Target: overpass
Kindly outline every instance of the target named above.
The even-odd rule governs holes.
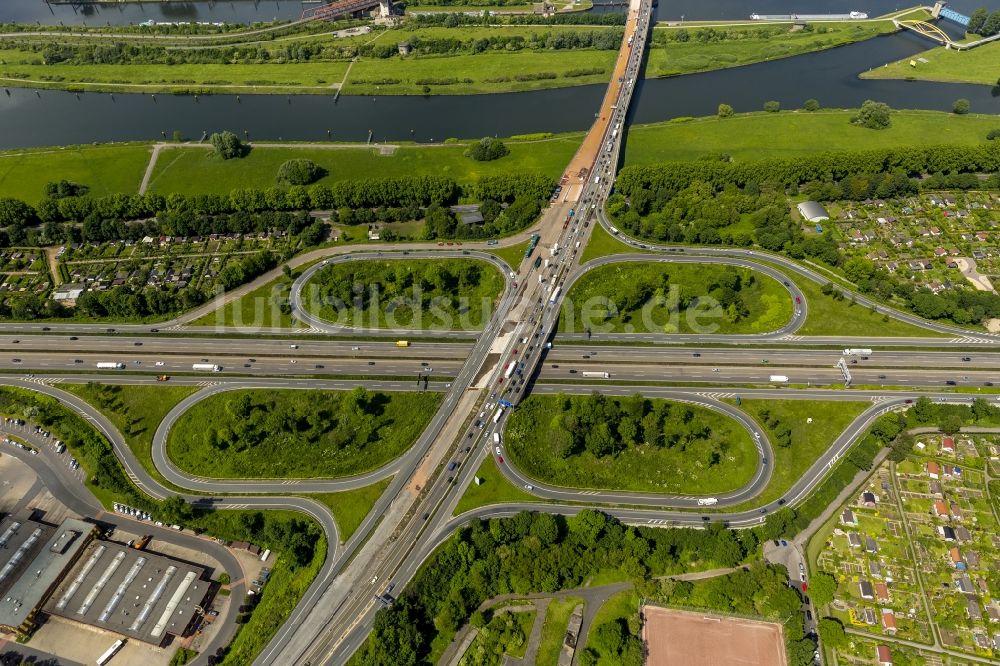
[[[422,561],[442,527],[451,519],[446,505],[461,496],[469,479],[455,482],[441,468],[459,446],[484,454],[493,451],[492,432],[502,429],[504,413],[487,428],[469,428],[477,413],[493,412],[500,398],[515,404],[527,390],[528,380],[544,355],[544,341],[553,334],[561,302],[562,284],[579,264],[579,249],[585,245],[599,211],[613,184],[626,114],[649,36],[652,0],[630,0],[625,34],[611,78],[594,123],[561,178],[561,193],[543,213],[537,228],[539,253],[547,252],[551,259],[550,267],[534,269],[534,257],[525,257],[495,314],[454,379],[441,408],[417,444],[409,461],[399,469],[388,491],[378,500],[370,515],[380,516],[351,537],[358,547],[352,559],[343,558],[335,564],[336,578],[328,578],[326,587],[317,597],[308,596],[254,662],[260,666],[295,664],[344,664],[363,642],[371,627],[385,586],[399,576],[399,588]]]
[[[382,14],[386,16],[390,14],[390,3],[386,0],[336,0],[327,4],[308,8],[302,12],[300,20],[331,20],[363,11],[369,10],[382,5]]]

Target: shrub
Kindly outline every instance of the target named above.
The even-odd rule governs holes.
[[[955,114],[962,115],[969,113],[971,106],[969,100],[964,98],[961,98],[954,101],[952,109]]]
[[[869,100],[865,100],[857,115],[852,118],[851,122],[870,129],[883,129],[887,128],[891,125],[890,108],[886,103]]]
[[[476,161],[490,161],[498,159],[510,153],[509,150],[502,141],[491,137],[485,137],[477,143],[473,145],[467,153],[470,158]]]
[[[277,174],[277,180],[279,184],[300,185],[306,185],[314,182],[326,174],[324,169],[308,159],[292,159],[286,161],[280,165]]]
[[[764,103],[763,107],[764,111],[774,113],[780,111],[780,102],[772,100]]]
[[[724,104],[719,104],[717,113],[719,118],[726,118],[734,116],[734,111],[732,106],[722,103]]]
[[[817,99],[809,99],[805,101],[804,106],[803,105],[804,110],[812,112],[817,110],[821,107]]]
[[[986,140],[993,140],[1000,139],[1000,129],[993,129],[988,132],[986,136]]]

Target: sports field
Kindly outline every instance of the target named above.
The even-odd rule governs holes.
[[[653,607],[644,605],[643,639],[647,650],[646,666],[717,666],[723,664],[730,666],[788,666],[780,624]]]

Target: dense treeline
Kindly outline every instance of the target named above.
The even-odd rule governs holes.
[[[571,518],[523,511],[512,517],[478,521],[460,530],[429,558],[392,607],[378,612],[368,640],[350,662],[367,666],[409,666],[424,662],[437,633],[452,634],[484,600],[503,593],[551,592],[580,586],[586,578],[600,571],[619,570],[638,582],[652,576],[700,568],[737,565],[760,545],[753,530],[729,531],[716,522],[704,530],[686,529],[657,529],[627,526],[610,516],[588,509]]]
[[[911,147],[850,152],[828,152],[796,157],[783,157],[744,162],[709,160],[630,166],[622,169],[617,182],[619,189],[627,195],[639,189],[658,189],[679,190],[696,182],[705,182],[720,190],[728,185],[745,186],[752,183],[771,183],[783,187],[800,185],[809,181],[839,181],[854,174],[876,174],[901,172],[909,176],[937,173],[993,173],[1000,170],[1000,145],[991,142],[972,146],[947,145]]]
[[[186,64],[252,64],[333,61],[364,57],[383,59],[399,56],[396,43],[365,43],[361,44],[309,41],[181,50],[155,45],[123,42],[94,44],[82,43],[40,43],[32,41],[10,44],[38,54],[45,65]],[[491,51],[558,50],[588,48],[600,50],[617,50],[625,32],[617,30],[574,30],[534,33],[530,35],[496,35],[485,38],[437,37],[422,37],[418,34],[409,39],[412,52],[419,55],[477,54]]]
[[[558,395],[555,413],[539,411],[541,405],[530,400],[524,403],[522,410],[536,413],[531,417],[521,417],[511,422],[509,437],[515,439],[529,438],[540,420],[548,422],[547,438],[561,457],[567,458],[585,451],[597,457],[613,456],[627,448],[647,445],[685,450],[691,443],[711,438],[711,423],[699,417],[695,410],[685,404],[651,400],[638,394],[629,397],[617,398],[596,392],[583,396]],[[706,464],[710,467],[721,462],[723,450],[715,450]]]
[[[808,257],[839,268],[845,260],[831,234],[805,236],[799,223],[791,220],[785,192],[790,188],[816,200],[860,200],[906,196],[924,190],[950,186],[964,189],[1000,187],[1000,146],[988,143],[971,147],[949,146],[822,154],[792,158],[777,158],[743,163],[715,160],[626,167],[620,174],[617,184],[619,193],[608,199],[607,212],[621,227],[638,236],[659,241],[746,246],[754,245],[799,259]],[[843,266],[846,276],[858,285],[860,292],[903,306],[928,319],[946,320],[965,325],[1000,316],[1000,296],[959,287],[936,294],[899,274],[892,274],[865,259],[854,259]],[[977,173],[995,172],[983,181]]]
[[[992,36],[1000,33],[1000,10],[993,11],[991,14],[986,7],[979,7],[971,14],[969,23],[966,29],[967,33],[980,35],[984,37]]]
[[[763,25],[750,28],[743,27],[730,29],[715,27],[710,27],[693,29],[681,28],[674,30],[665,30],[653,31],[652,43],[657,46],[663,46],[672,43],[684,43],[688,42],[707,43],[714,43],[732,41],[765,40],[780,36],[789,34],[789,29],[787,25]],[[810,23],[802,27],[801,31],[806,34],[825,34],[831,31],[831,27]]]
[[[503,15],[491,14],[484,16],[472,14],[437,12],[414,15],[409,20],[416,26],[440,26],[447,27],[487,25],[579,25],[602,26],[623,26],[626,22],[626,13],[595,13],[583,12],[559,13],[546,16],[538,14],[511,14]]]

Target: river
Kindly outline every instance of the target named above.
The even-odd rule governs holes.
[[[226,128],[259,140],[365,141],[371,129],[374,141],[409,140],[439,142],[450,137],[468,138],[549,131],[560,132],[588,129],[604,90],[603,84],[532,92],[469,96],[343,97],[336,103],[331,96],[229,95],[201,96],[81,93],[10,88],[0,95],[0,148],[8,148],[135,140],[158,140],[178,129],[189,139]],[[760,110],[765,101],[778,100],[784,108],[798,108],[806,98],[817,98],[827,108],[855,108],[868,98],[883,101],[896,108],[949,110],[955,98],[969,98],[975,113],[1000,113],[1000,101],[987,86],[858,79],[857,72],[914,54],[927,47],[927,42],[909,33],[886,36],[830,50],[726,70],[641,82],[634,97],[630,122],[648,123],[680,116],[712,115],[721,101],[730,104],[738,111]]]

